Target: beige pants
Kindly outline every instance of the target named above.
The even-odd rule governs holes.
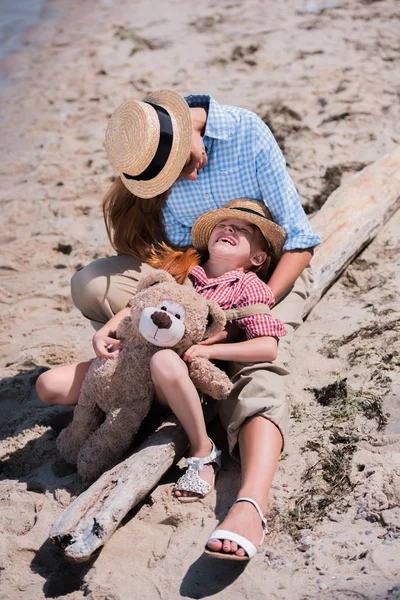
[[[231,454],[236,446],[238,434],[242,425],[247,418],[260,415],[274,423],[279,429],[284,439],[289,427],[290,412],[285,393],[285,376],[289,374],[288,367],[290,360],[290,346],[295,329],[302,323],[302,311],[312,286],[312,271],[308,267],[297,280],[291,292],[271,310],[271,315],[283,321],[288,331],[287,335],[280,340],[277,360],[272,363],[259,363],[255,364],[235,363],[230,364],[230,373],[234,386],[229,398],[219,403],[219,414],[222,422],[227,431],[230,450]],[[130,256],[116,256],[95,261],[74,273],[71,283],[72,299],[79,310],[91,321],[97,330],[117,312],[125,307],[131,296],[135,294],[137,282],[153,268]]]

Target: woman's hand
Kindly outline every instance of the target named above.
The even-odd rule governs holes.
[[[191,364],[194,358],[205,358],[210,360],[212,357],[212,345],[203,345],[197,344],[188,348],[183,354],[183,360]]]
[[[96,356],[100,358],[114,359],[118,356],[120,349],[120,341],[108,335],[101,329],[94,334],[92,341],[93,346]]]

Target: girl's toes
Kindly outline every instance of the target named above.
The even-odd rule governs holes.
[[[211,549],[210,550],[218,552],[221,551],[222,547],[222,541],[217,539],[213,539],[215,540],[210,540],[207,544],[207,548]]]
[[[222,547],[223,551],[227,553],[230,553],[231,551],[231,542],[228,540],[224,540]]]
[[[231,553],[235,554],[236,552],[237,554],[238,547],[237,543],[233,542],[231,542]]]
[[[246,554],[244,550],[244,549],[239,547],[235,553],[237,556],[244,557]]]

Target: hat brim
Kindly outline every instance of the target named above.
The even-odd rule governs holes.
[[[284,229],[275,223],[263,217],[250,213],[245,213],[240,210],[235,210],[235,208],[220,208],[206,213],[197,219],[194,224],[191,231],[193,245],[197,250],[202,251],[207,250],[209,240],[212,232],[217,224],[226,219],[237,219],[248,222],[258,227],[264,237],[270,244],[272,252],[271,260],[275,264],[278,262],[282,254],[283,247],[286,240],[286,233]]]
[[[150,180],[144,181],[129,179],[120,173],[121,180],[129,191],[136,196],[143,198],[152,198],[168,190],[179,177],[185,164],[189,154],[193,135],[193,129],[191,116],[189,107],[184,98],[174,91],[168,90],[161,90],[152,93],[143,98],[143,102],[149,102],[161,106],[167,110],[171,118],[173,130],[173,138],[171,150],[167,162],[164,167],[157,176]]]

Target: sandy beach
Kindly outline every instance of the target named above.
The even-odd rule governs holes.
[[[239,466],[229,457],[221,425],[212,423],[211,433],[224,449],[223,468],[217,479],[217,490],[201,502],[181,506],[170,493],[181,469],[174,466],[147,499],[129,514],[108,544],[89,563],[69,564],[49,539],[50,526],[85,486],[60,464],[55,442],[59,432],[71,419],[72,409],[41,404],[33,384],[43,369],[92,357],[92,328],[71,302],[69,282],[75,269],[97,258],[112,254],[101,215],[101,200],[114,176],[103,149],[104,132],[111,113],[121,102],[166,87],[185,93],[209,93],[221,103],[243,106],[258,113],[270,127],[283,150],[306,211],[312,215],[342,182],[400,145],[400,6],[396,0],[345,0],[338,2],[291,0],[204,1],[201,5],[175,0],[163,4],[150,0],[50,0],[43,8],[39,20],[26,26],[0,58],[0,204],[1,208],[0,305],[1,358],[0,405],[0,600],[38,600],[44,598],[104,600],[174,600],[180,598],[312,600],[393,600],[400,597],[400,473],[399,214],[394,215],[321,300],[296,334],[288,392],[291,402],[292,426],[270,496],[269,529],[263,548],[247,566],[210,559],[201,554],[207,537],[234,501],[240,478]]]

